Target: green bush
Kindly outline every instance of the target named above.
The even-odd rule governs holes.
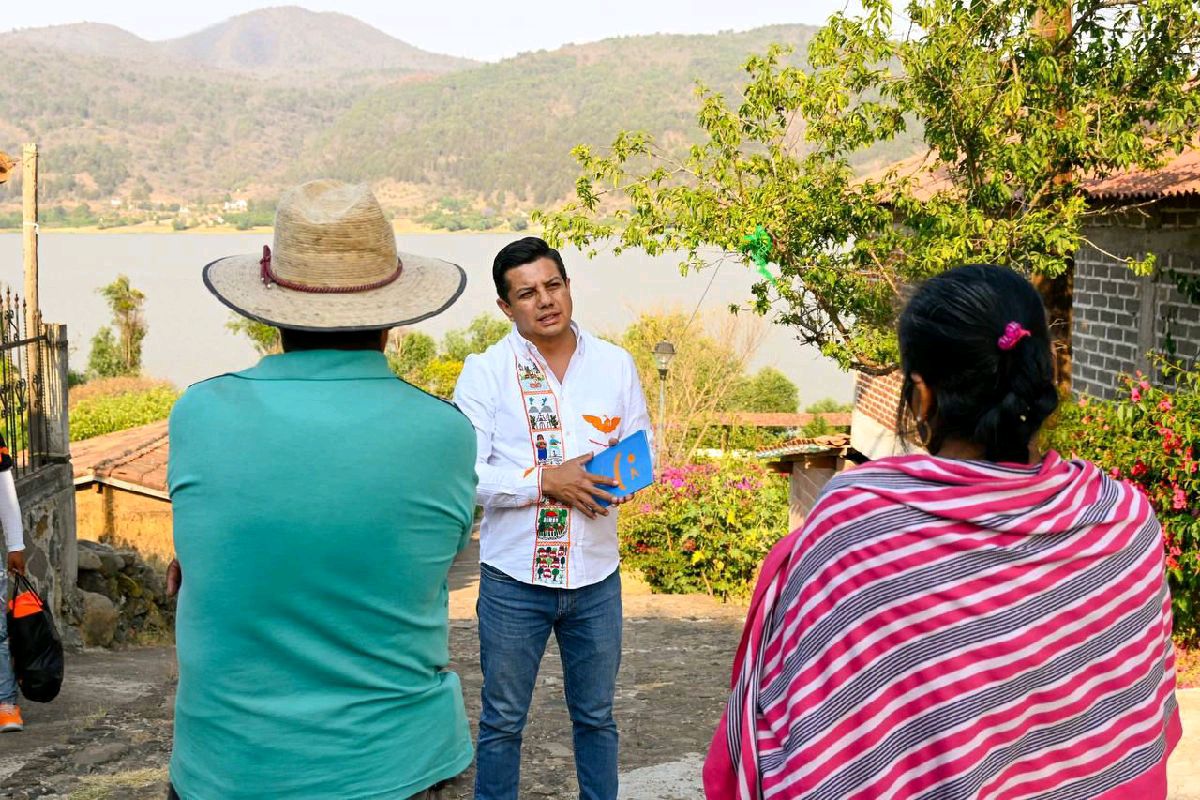
[[[1200,448],[1200,368],[1189,370],[1163,364],[1163,385],[1154,385],[1140,374],[1122,379],[1120,395],[1114,400],[1100,401],[1085,397],[1062,405],[1057,423],[1046,434],[1046,444],[1065,455],[1087,459],[1138,488],[1151,502],[1162,525],[1167,574],[1173,600],[1175,638],[1182,646],[1200,645],[1200,517],[1200,468],[1195,456]]]
[[[147,390],[103,396],[90,397],[77,403],[69,410],[70,438],[75,441],[134,427],[165,419],[179,396],[179,392],[172,387],[158,386]]]
[[[654,591],[665,593],[705,593],[724,598],[745,596],[752,590],[757,570],[773,545],[788,532],[788,488],[786,479],[768,471],[756,462],[728,459],[720,462],[664,468],[658,481],[621,509],[618,524],[622,560],[639,571]]]

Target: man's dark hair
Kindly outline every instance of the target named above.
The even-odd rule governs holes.
[[[495,258],[492,273],[498,297],[506,302],[509,288],[506,275],[509,270],[529,264],[541,258],[549,258],[556,264],[561,277],[566,280],[567,276],[564,264],[559,251],[549,246],[542,238],[529,236],[513,242],[501,249]]]
[[[382,335],[379,329],[343,331],[302,330],[279,328],[282,349],[286,352],[329,349],[336,350],[372,350],[379,351],[381,347]]]
[[[903,379],[898,429],[904,432],[911,422],[914,393],[913,374],[918,374],[934,395],[934,409],[928,425],[926,448],[935,455],[949,439],[968,441],[983,447],[987,461],[1027,463],[1029,441],[1057,407],[1058,399],[1045,312],[1040,296],[1028,280],[1009,268],[989,265],[967,265],[943,273],[921,284],[901,315],[898,330]],[[1030,333],[1009,349],[1001,348],[999,341],[1013,321]]]

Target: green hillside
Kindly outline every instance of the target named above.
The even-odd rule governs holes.
[[[607,144],[619,129],[648,130],[669,147],[683,147],[695,137],[696,80],[728,95],[741,83],[744,58],[776,41],[796,46],[799,57],[816,28],[786,25],[718,35],[628,37],[522,55],[505,61],[436,74],[416,69],[338,71],[335,60],[313,54],[324,69],[300,75],[212,68],[212,54],[191,61],[177,49],[159,58],[123,59],[79,45],[80,35],[38,36],[35,30],[0,37],[11,79],[0,84],[0,108],[13,111],[0,116],[0,149],[15,151],[21,141],[38,140],[42,146],[46,202],[64,204],[103,201],[114,195],[137,202],[207,202],[229,195],[271,200],[287,184],[320,175],[382,184],[384,203],[417,215],[440,197],[453,196],[503,209],[525,209],[569,195],[577,172],[569,150],[578,143]],[[11,209],[19,197],[19,185],[0,186],[0,203]],[[912,145],[900,141],[877,160],[908,154]],[[415,65],[461,66],[424,53]],[[336,46],[344,53],[359,29],[351,25]],[[255,35],[262,35],[262,24],[291,18],[279,14],[256,21]],[[288,41],[304,33],[300,18]]]

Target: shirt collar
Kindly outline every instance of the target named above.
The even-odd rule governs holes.
[[[239,377],[251,380],[301,380],[324,381],[395,378],[383,353],[377,351],[308,350],[264,356],[255,367],[234,374]]]
[[[514,325],[510,334],[513,338],[518,347],[541,357],[543,357],[536,345],[520,334],[516,326]],[[573,319],[569,325],[576,335],[576,346],[574,355],[583,357],[586,349],[586,341],[587,335]]]

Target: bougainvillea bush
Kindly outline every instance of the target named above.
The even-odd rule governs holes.
[[[638,570],[654,591],[666,593],[706,593],[724,598],[745,596],[752,591],[757,570],[772,546],[788,532],[788,481],[752,461],[730,459],[718,462],[682,465],[663,469],[658,481],[621,508],[619,519],[620,552],[625,564]]]
[[[1196,459],[1200,452],[1200,368],[1187,370],[1164,362],[1160,366],[1161,380],[1152,381],[1141,373],[1122,379],[1119,393],[1114,400],[1100,401],[1086,397],[1063,404],[1057,424],[1047,433],[1047,444],[1064,455],[1089,459],[1116,477],[1134,484],[1150,499],[1161,523],[1168,579],[1173,597],[1175,636],[1178,644],[1193,648],[1200,644],[1200,468]]]

